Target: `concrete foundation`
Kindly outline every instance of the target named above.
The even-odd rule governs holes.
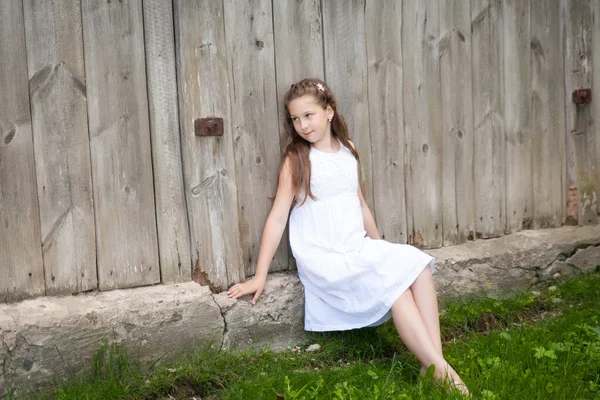
[[[0,304],[0,359],[2,370],[0,377],[0,397],[12,388],[33,387],[50,382],[54,376],[77,370],[88,364],[94,352],[107,340],[120,343],[135,356],[145,361],[170,360],[197,345],[227,348],[268,346],[274,349],[280,349],[303,340],[307,336],[303,330],[303,288],[294,272],[270,274],[264,293],[256,306],[251,306],[249,299],[231,300],[224,293],[212,294],[209,289],[192,282],[64,297],[45,297],[8,304]],[[436,258],[436,284],[441,298],[472,294],[495,294],[531,286],[541,281],[555,279],[595,268],[600,265],[600,226],[587,227],[567,227],[549,230],[525,231],[496,239],[480,240],[456,246],[427,251]]]

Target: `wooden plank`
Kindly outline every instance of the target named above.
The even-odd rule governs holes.
[[[273,8],[275,59],[277,84],[277,98],[279,121],[279,127],[283,126],[285,116],[285,111],[282,100],[285,93],[290,87],[290,85],[304,78],[317,78],[324,79],[323,42],[323,36],[321,20],[321,2],[317,0],[309,0],[301,2],[277,1],[273,2]],[[287,138],[284,130],[280,127],[280,138],[282,151]]]
[[[593,25],[591,0],[564,0],[563,5],[566,18],[565,23],[566,32],[565,45],[565,69],[567,139],[566,143],[567,165],[567,184],[569,188],[575,188],[578,198],[578,211],[576,215],[577,221],[568,221],[572,223],[576,222],[580,225],[597,224],[597,205],[595,147],[595,136],[592,103],[576,105],[571,98],[573,90],[592,87],[592,29]]]
[[[99,288],[103,290],[158,283],[160,278],[154,200],[146,82],[141,1],[116,2],[101,2],[82,0],[85,69],[87,84],[89,125],[97,241],[97,256]]]
[[[281,153],[277,123],[277,100],[274,59],[273,26],[271,2],[266,0],[226,0],[224,8],[225,12],[226,40],[229,56],[231,109],[236,111],[231,113],[232,133],[234,140],[234,151],[238,192],[238,213],[244,261],[247,275],[254,273],[264,225],[272,204],[269,198],[275,195]],[[288,269],[288,247],[286,241],[282,241],[271,265],[271,271]]]
[[[441,91],[438,41],[439,37],[439,17],[438,2],[433,0],[424,1],[408,1],[403,4],[402,47],[404,54],[403,91],[405,131],[408,153],[408,176],[406,190],[407,195],[408,229],[412,237],[408,242],[429,248],[442,246],[442,214],[441,210],[442,174]]]
[[[473,148],[473,119],[471,49],[471,24],[469,3],[462,0],[450,0],[440,2],[440,39],[439,43],[442,110],[442,131],[443,143],[442,166],[442,211],[443,245],[447,246],[461,243],[474,239]]]
[[[361,161],[360,170],[363,193],[368,204],[376,215],[377,211],[374,206],[373,191],[371,141],[369,126],[367,78],[367,58],[365,42],[365,0],[353,0],[345,2],[323,1],[323,23],[325,71],[326,80],[336,97],[337,103],[337,109],[343,116],[348,126],[350,136],[357,149]]]
[[[595,132],[595,157],[596,163],[595,167],[596,177],[596,205],[598,220],[600,223],[600,138],[600,101],[597,100],[600,98],[600,2],[596,1],[592,3],[594,17],[593,18],[594,23],[593,28],[593,61],[593,93],[592,98],[596,100],[591,102],[594,105],[593,118],[596,127]]]
[[[401,4],[390,2],[379,4],[367,2],[365,21],[365,26],[368,60],[368,100],[370,123],[369,129],[372,133],[371,148],[372,154],[376,155],[372,160],[374,202],[378,220],[378,228],[383,239],[397,243],[408,243],[405,194],[404,123],[402,92],[402,44],[401,40],[402,24],[402,9]]]
[[[560,0],[531,1],[531,33],[530,37],[532,97],[531,102],[532,151],[533,191],[533,229],[557,227],[563,223],[563,205],[566,197],[563,173],[565,166],[565,100],[564,85],[559,84],[564,78],[563,55],[561,30],[555,28],[561,25],[560,12]]]
[[[229,283],[241,281],[245,273],[236,211],[238,207],[232,132],[231,109],[228,88],[228,66],[225,36],[225,26],[222,4],[210,0],[198,1],[177,1],[175,6],[176,46],[178,65],[182,152],[184,165],[185,184],[192,250],[192,256],[195,280],[217,291],[225,290]],[[224,135],[220,137],[196,137],[194,133],[194,119],[206,117],[221,117],[224,121]]]
[[[0,303],[45,294],[42,256],[40,247],[41,241],[38,202],[36,190],[36,180],[27,73],[25,35],[22,2],[18,0],[0,1],[0,82]]]
[[[513,232],[531,228],[533,213],[532,139],[531,118],[531,77],[530,34],[530,0],[503,0],[503,39],[504,96],[506,144],[506,212],[505,233]]]
[[[273,2],[274,37],[277,88],[277,100],[279,121],[280,145],[282,152],[285,147],[287,135],[282,127],[287,116],[283,104],[283,96],[292,84],[306,77],[316,77],[324,80],[323,38],[320,0],[308,0],[301,2],[277,1]],[[289,250],[289,269],[295,269],[296,267],[292,252]],[[283,236],[288,240],[287,226]],[[295,43],[291,47],[290,43]]]
[[[87,112],[80,3],[64,0],[49,2],[25,0],[24,4],[30,93],[37,176],[37,192],[39,201],[46,294],[50,295],[75,293],[95,289],[97,285],[96,260],[96,250]]]
[[[503,234],[505,206],[505,155],[503,93],[504,93],[502,59],[502,23],[501,6],[498,0],[471,0],[472,47],[474,144],[475,231],[476,238],[496,237]]]
[[[162,283],[182,282],[191,280],[190,236],[183,178],[183,166],[180,142],[177,101],[177,87],[173,23],[173,5],[171,0],[144,0],[143,5],[144,31],[150,126],[157,217],[157,224],[161,279]]]

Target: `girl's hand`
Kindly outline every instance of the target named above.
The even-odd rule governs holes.
[[[265,282],[264,280],[259,278],[254,277],[247,282],[236,284],[228,290],[228,298],[238,298],[242,296],[254,293],[255,294],[252,300],[252,304],[254,305],[264,290]]]

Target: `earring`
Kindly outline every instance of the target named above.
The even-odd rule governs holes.
[[[328,118],[329,122],[331,122],[333,118],[329,118],[329,120]]]

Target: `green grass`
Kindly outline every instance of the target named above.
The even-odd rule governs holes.
[[[435,382],[430,375],[419,379],[419,367],[414,357],[403,347],[391,322],[380,327],[340,333],[315,334],[307,344],[283,352],[261,351],[220,352],[213,349],[196,349],[185,359],[167,366],[143,366],[133,360],[118,346],[106,346],[98,352],[90,369],[75,377],[58,381],[48,391],[19,395],[27,399],[167,399],[171,396],[178,399],[277,399],[278,394],[287,399],[461,399],[461,395]],[[600,399],[600,273],[595,272],[565,282],[550,291],[544,288],[538,296],[527,291],[508,298],[484,298],[447,302],[441,319],[446,357],[464,379],[476,399]],[[321,350],[314,353],[303,351],[310,342],[321,344]]]

